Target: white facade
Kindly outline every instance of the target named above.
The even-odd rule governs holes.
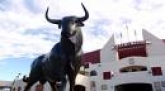
[[[165,54],[165,50],[164,52],[165,48],[165,43],[160,39],[151,34],[145,30],[143,28],[143,36],[144,40],[148,41],[150,44],[151,42],[151,44],[147,46],[147,50],[149,54],[149,56],[164,56]]]
[[[101,49],[100,54],[100,56],[101,62],[105,63],[103,62],[106,62],[115,61],[117,58],[117,54],[115,50],[113,50],[115,43],[114,34],[113,34],[109,41],[108,41],[106,45],[105,43],[105,46]],[[110,56],[111,56],[111,57],[110,58]]]
[[[103,49],[101,49],[101,63],[97,64],[90,64],[90,65],[89,69],[87,69],[89,72],[93,70],[94,70],[99,74],[96,76],[92,76],[90,77],[90,81],[95,81],[96,85],[96,91],[125,91],[127,90],[117,89],[116,90],[116,86],[127,84],[142,84],[142,85],[146,84],[151,85],[151,89],[153,89],[149,91],[165,91],[165,47],[165,42],[162,40],[149,33],[145,30],[143,30],[143,38],[145,42],[146,40],[146,47],[147,57],[141,57],[133,56],[120,59],[119,60],[117,50],[114,49],[115,44],[114,43],[114,36],[111,37],[110,41],[105,45]],[[121,72],[120,70],[125,67],[125,68],[128,67],[141,67],[146,67],[146,69],[145,71],[127,72]],[[162,75],[158,76],[153,76],[151,67],[160,67],[162,71]],[[111,78],[107,80],[103,79],[103,72],[111,72]],[[150,90],[142,90],[144,91],[148,91]],[[136,90],[137,89],[133,90],[136,91]]]

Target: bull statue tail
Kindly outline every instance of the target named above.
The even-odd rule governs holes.
[[[23,82],[28,82],[29,77],[23,76]]]

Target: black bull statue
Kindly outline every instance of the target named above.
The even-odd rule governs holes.
[[[84,26],[83,21],[87,20],[89,17],[88,11],[86,9],[83,4],[81,4],[85,12],[85,16],[81,17],[69,16],[65,17],[62,19],[51,19],[48,17],[48,13],[49,7],[47,10],[45,14],[45,16],[48,22],[55,24],[57,24],[59,28],[62,28],[61,35],[61,41],[56,44],[55,45],[48,54],[44,54],[36,58],[33,62],[31,66],[31,70],[29,76],[30,77],[25,77],[24,76],[23,81],[28,83],[27,84],[24,91],[28,91],[31,86],[38,81],[43,85],[46,81],[48,81],[53,91],[64,91],[66,87],[66,81],[67,83],[66,76],[67,75],[69,80],[70,86],[70,91],[74,91],[75,81],[78,72],[79,72],[81,64],[82,45],[83,41],[82,34],[80,27]],[[60,86],[57,86],[57,82],[61,82]]]

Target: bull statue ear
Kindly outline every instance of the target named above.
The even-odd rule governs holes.
[[[84,27],[84,23],[82,22],[78,22],[77,25],[78,26],[82,27],[83,25]]]

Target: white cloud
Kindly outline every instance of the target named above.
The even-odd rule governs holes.
[[[164,38],[165,11],[164,13],[165,7],[165,0],[59,0],[33,0],[29,3],[33,3],[33,8],[37,8],[38,12],[36,12],[30,8],[28,8],[28,4],[23,0],[15,0],[10,2],[9,7],[8,4],[0,5],[0,8],[7,8],[3,11],[0,11],[0,49],[1,53],[0,54],[1,58],[5,58],[13,56],[14,57],[27,56],[32,57],[36,54],[44,53],[49,51],[53,45],[53,44],[58,42],[60,36],[54,36],[54,41],[50,40],[45,40],[44,38],[49,36],[51,32],[53,36],[54,34],[59,35],[60,32],[56,25],[50,24],[46,21],[44,16],[47,6],[50,6],[49,16],[53,18],[62,18],[63,16],[72,15],[81,16],[85,14],[81,6],[82,1],[90,13],[90,17],[85,23],[85,27],[83,27],[84,42],[83,47],[84,51],[86,52],[98,49],[103,47],[103,46],[114,32],[118,33],[122,32],[124,37],[125,42],[127,39],[127,32],[125,27],[127,21],[129,28],[129,33],[130,37],[133,37],[133,30],[137,30],[139,36],[142,28],[145,28],[160,38]],[[25,34],[26,31],[31,32],[37,31],[41,33],[35,34]],[[44,34],[46,33],[40,30],[43,28],[48,29],[48,34]],[[141,39],[141,37],[137,38]]]

